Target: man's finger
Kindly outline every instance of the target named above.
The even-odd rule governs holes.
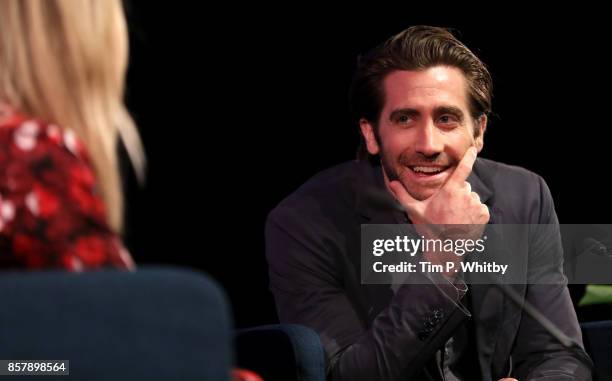
[[[451,176],[448,182],[453,183],[459,185],[466,181],[472,170],[477,155],[477,151],[474,147],[470,147],[466,152],[464,156],[460,162]]]
[[[471,195],[473,199],[477,202],[480,202],[480,198],[478,194],[475,192],[471,192]]]
[[[389,186],[395,197],[399,202],[406,210],[409,214],[414,213],[420,214],[420,206],[421,202],[415,199],[411,196],[400,182],[394,180],[389,183]]]

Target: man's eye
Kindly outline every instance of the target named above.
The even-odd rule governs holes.
[[[404,124],[409,122],[413,119],[408,115],[400,115],[397,120],[398,123]]]
[[[442,123],[450,123],[454,122],[454,118],[448,115],[444,115],[440,117],[439,120]]]

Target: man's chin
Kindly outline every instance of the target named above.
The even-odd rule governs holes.
[[[416,175],[409,169],[400,172],[398,177],[400,182],[402,183],[404,187],[412,197],[420,201],[426,200],[436,193],[446,182],[452,173],[452,169],[449,168],[442,172],[432,176],[424,176]]]
[[[407,187],[404,183],[404,187],[408,190],[408,193],[415,199],[419,201],[423,201],[426,200],[432,196],[437,192],[439,188],[438,188],[415,189],[411,187]]]

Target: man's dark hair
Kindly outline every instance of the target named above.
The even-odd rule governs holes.
[[[441,65],[455,67],[461,70],[467,79],[470,114],[475,119],[491,112],[492,88],[492,79],[486,67],[480,59],[475,55],[448,30],[443,28],[427,26],[413,26],[393,36],[367,54],[358,58],[357,68],[351,84],[349,95],[350,110],[353,121],[358,123],[361,118],[366,118],[373,126],[378,139],[378,121],[385,102],[383,83],[385,77],[393,71],[402,70],[418,71]],[[368,154],[362,136],[362,143],[358,153],[360,159],[368,158]]]

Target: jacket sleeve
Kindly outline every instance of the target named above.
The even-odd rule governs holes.
[[[369,323],[361,319],[345,290],[339,258],[341,250],[333,244],[338,240],[332,238],[329,232],[321,228],[322,224],[302,219],[299,223],[297,216],[272,212],[266,224],[266,253],[269,265],[271,287],[281,322],[300,324],[313,328],[319,335],[325,348],[328,376],[333,380],[405,380],[421,370],[439,348],[443,346],[457,326],[466,316],[457,303],[462,296],[452,284],[434,284],[423,278],[422,284],[404,284],[397,290],[390,303]]]
[[[583,346],[581,332],[566,284],[566,279],[562,271],[563,265],[561,240],[558,221],[549,189],[542,178],[538,178],[540,191],[538,210],[538,223],[546,229],[546,234],[532,234],[530,244],[528,284],[526,290],[525,300],[533,306],[581,347],[576,349],[587,356]],[[523,313],[512,355],[516,367],[513,376],[521,380],[591,380],[591,370],[577,354],[561,345],[556,339],[535,320]],[[543,275],[549,278],[542,282],[537,278]]]

